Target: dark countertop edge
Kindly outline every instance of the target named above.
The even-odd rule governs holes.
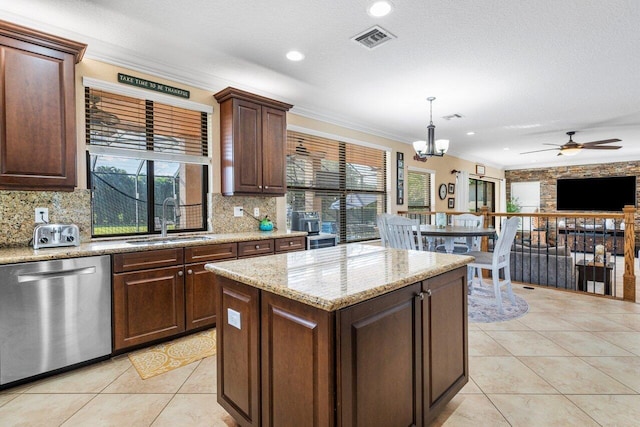
[[[35,250],[31,247],[14,247],[0,248],[0,265],[49,260],[75,258],[99,255],[107,255],[120,253],[149,251],[173,248],[201,246],[224,243],[229,243],[280,238],[307,236],[307,232],[291,231],[257,231],[248,232],[217,234],[204,232],[189,234],[170,235],[169,237],[191,237],[210,236],[210,240],[183,241],[149,245],[134,245],[126,243],[126,241],[137,240],[144,240],[143,236],[131,236],[119,239],[97,239],[75,246],[39,249]],[[152,239],[160,238],[153,235]]]
[[[460,255],[456,255],[460,260],[429,268],[423,271],[386,284],[374,287],[346,297],[329,301],[321,297],[313,296],[294,290],[288,288],[276,287],[271,286],[252,277],[237,274],[224,268],[214,263],[206,264],[205,268],[210,271],[223,277],[234,280],[252,287],[262,290],[317,308],[330,312],[351,306],[426,279],[431,278],[466,265],[476,259],[472,256]]]

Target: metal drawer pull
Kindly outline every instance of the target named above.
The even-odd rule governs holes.
[[[191,275],[193,272],[190,268],[188,271],[187,269],[187,274]]]
[[[177,275],[178,273],[178,276],[183,276],[183,272],[182,271],[178,271]]]
[[[432,293],[431,289],[427,289],[426,292],[427,296],[429,296],[429,298],[432,294]]]
[[[423,300],[424,298],[424,292],[420,292],[419,294],[415,295],[416,298],[420,298],[420,300]]]
[[[266,186],[263,188],[267,189],[270,187]]]
[[[260,247],[261,246],[257,245],[256,244],[255,249],[260,249]]]
[[[293,241],[290,241],[289,244],[289,246],[292,246],[293,245]]]

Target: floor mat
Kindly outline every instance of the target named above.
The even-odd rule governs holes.
[[[183,337],[145,349],[130,353],[128,357],[142,379],[147,379],[152,377],[175,369],[216,354],[216,328]]]

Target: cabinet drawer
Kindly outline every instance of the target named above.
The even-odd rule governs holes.
[[[184,261],[186,263],[192,263],[206,261],[216,261],[220,260],[233,259],[237,258],[238,248],[237,243],[225,243],[201,246],[191,247],[185,248]]]
[[[294,237],[284,238],[275,239],[275,253],[290,251],[296,251],[305,249],[305,243],[306,239],[303,235],[298,237]]]
[[[173,248],[169,249],[135,252],[131,253],[117,254],[113,255],[113,272],[118,273],[138,270],[149,269],[178,265],[183,263],[183,248]]]
[[[241,242],[238,243],[238,258],[274,254],[274,239],[266,239],[262,240]]]

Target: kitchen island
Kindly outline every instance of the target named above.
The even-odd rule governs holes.
[[[468,381],[468,370],[466,265],[473,257],[391,249],[359,244],[350,244],[337,247],[205,265],[215,276],[218,296],[217,355],[217,400],[241,426],[395,426],[427,425]]]

